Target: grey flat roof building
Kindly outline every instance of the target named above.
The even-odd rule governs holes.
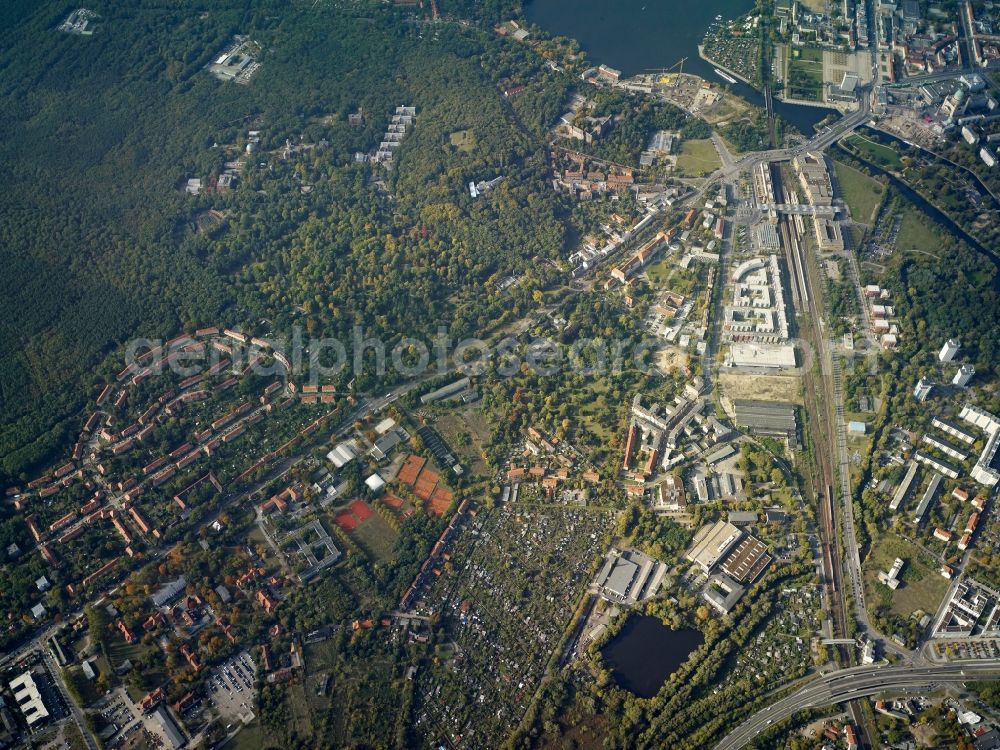
[[[738,526],[755,524],[759,522],[759,517],[757,513],[752,511],[730,511],[728,514],[728,521],[733,524]]]
[[[419,401],[424,404],[443,399],[460,392],[469,387],[471,381],[469,377],[463,377],[463,378],[421,396]]]
[[[604,586],[609,592],[619,597],[624,599],[628,592],[634,578],[639,568],[637,564],[623,558],[619,558],[613,566]]]
[[[914,453],[913,459],[930,467],[937,472],[945,475],[952,479],[957,479],[959,475],[958,470],[950,464],[933,456],[919,450]]]
[[[167,712],[163,705],[159,705],[153,714],[153,717],[161,727],[169,743],[175,750],[182,747],[186,744],[186,740],[174,721]]]
[[[932,420],[933,426],[960,440],[965,443],[971,445],[975,442],[976,438],[972,435],[958,426],[950,422],[935,416]]]
[[[743,536],[743,532],[731,523],[720,520],[714,524],[705,525],[695,536],[691,546],[686,554],[687,559],[701,566],[705,572],[709,572],[719,561]]]
[[[712,576],[702,594],[704,599],[723,615],[728,614],[745,592],[744,588],[726,575],[722,573]]]
[[[795,437],[797,429],[797,424],[794,404],[782,402],[771,402],[736,399],[734,403],[736,423],[753,433],[763,435]]]
[[[990,728],[989,730],[978,737],[973,741],[977,750],[996,750],[1000,749],[1000,735],[995,728]]]
[[[736,454],[736,450],[732,444],[728,444],[706,457],[706,462],[711,465],[724,460]]]
[[[33,726],[38,722],[50,716],[49,712],[38,688],[31,671],[27,671],[18,676],[9,683],[10,689],[29,727]]]
[[[914,524],[921,524],[931,503],[935,497],[942,480],[941,474],[935,473],[923,495],[914,515]]]
[[[889,506],[890,510],[894,512],[898,510],[900,506],[905,499],[911,487],[919,469],[919,464],[912,461],[905,475],[898,487]]]
[[[373,452],[378,460],[385,457],[391,450],[402,442],[402,437],[395,429],[377,440],[374,444]]]
[[[181,593],[186,588],[186,578],[182,575],[176,579],[165,584],[151,595],[151,600],[154,606],[158,608],[163,606],[168,603]]]
[[[597,592],[607,600],[630,606],[656,595],[666,571],[666,565],[636,550],[627,550],[620,553],[613,550],[607,555],[603,565],[594,582]]]

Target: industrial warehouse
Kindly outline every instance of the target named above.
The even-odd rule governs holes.
[[[753,434],[766,436],[787,438],[794,441],[797,434],[796,408],[793,404],[782,402],[772,402],[752,400],[734,400],[735,422]]]
[[[730,522],[721,520],[705,526],[696,534],[685,558],[699,567],[702,575],[711,576],[702,592],[702,597],[722,614],[727,614],[742,596],[748,586],[758,579],[773,559],[764,543],[750,534],[746,533]]]
[[[605,599],[612,602],[632,606],[639,602],[649,599],[656,595],[667,569],[666,565],[636,550],[627,550],[620,552],[613,549],[608,554],[591,588]]]

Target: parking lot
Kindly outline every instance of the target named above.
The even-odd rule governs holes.
[[[893,215],[886,211],[882,211],[879,215],[874,228],[862,249],[862,254],[866,259],[878,261],[890,257],[895,247],[903,217],[897,214]]]
[[[939,658],[966,659],[994,659],[1000,657],[1000,643],[995,639],[973,641],[950,641],[943,643],[933,643],[934,654]]]
[[[139,721],[133,705],[125,693],[119,689],[112,694],[107,705],[101,709],[101,717],[109,724],[102,734],[106,747],[121,747],[141,729],[142,725]]]
[[[256,666],[248,652],[244,651],[213,671],[207,685],[209,693],[209,703],[227,725],[233,725],[239,722],[248,723],[254,719],[255,682]]]
[[[130,699],[124,688],[119,687],[109,696],[107,704],[101,709],[102,718],[114,729],[105,741],[105,747],[126,750],[155,746],[162,747],[170,746],[163,734],[161,728],[149,715],[143,716],[140,711]]]

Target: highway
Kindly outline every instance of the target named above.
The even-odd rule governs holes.
[[[772,725],[781,721],[804,709],[824,707],[884,693],[927,692],[937,685],[962,683],[966,681],[1000,677],[1000,660],[985,660],[980,662],[956,663],[937,666],[867,666],[838,670],[806,684],[791,694],[760,711],[731,732],[716,746],[714,750],[739,750]]]

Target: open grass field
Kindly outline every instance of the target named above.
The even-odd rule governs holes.
[[[923,213],[916,209],[908,206],[904,211],[902,220],[897,238],[896,249],[903,252],[914,252],[935,254],[940,244],[934,228],[929,222]]]
[[[861,227],[853,224],[842,225],[842,230],[844,237],[846,248],[857,248],[862,242],[865,230]]]
[[[710,124],[714,125],[719,123],[732,121],[743,117],[749,108],[746,102],[736,97],[729,94],[724,94],[719,101],[699,113]]]
[[[232,750],[257,750],[262,747],[266,747],[270,745],[265,740],[265,736],[258,722],[256,720],[250,724],[245,726],[226,746]]]
[[[301,736],[310,736],[313,731],[311,716],[306,698],[304,685],[300,683],[293,683],[288,686],[287,701],[292,719],[292,729]]]
[[[803,47],[794,49],[793,57],[801,61],[814,64],[819,63],[821,64],[823,60],[823,50],[817,48],[807,47]]]
[[[867,591],[876,601],[890,602],[891,610],[905,619],[918,610],[929,613],[935,612],[948,587],[948,581],[939,575],[937,563],[920,549],[892,532],[887,532],[872,547],[872,551],[863,565]],[[901,576],[902,582],[898,589],[892,591],[878,581],[878,571],[888,571],[897,556],[906,562]]]
[[[127,659],[131,660],[133,664],[137,663],[143,655],[153,652],[159,656],[159,649],[156,645],[145,646],[140,642],[132,644],[126,643],[116,629],[104,639],[105,648],[113,667],[117,668]],[[151,690],[164,683],[168,677],[163,669],[154,669],[146,668],[139,674],[140,686],[144,691],[142,694]],[[131,696],[137,700],[142,697],[141,694]],[[128,685],[129,693],[133,693],[132,686]],[[157,663],[155,657],[152,662]]]
[[[316,643],[308,643],[303,645],[303,657],[309,674],[328,669],[337,663],[339,658],[337,646],[335,640],[327,640]]]
[[[885,193],[885,188],[881,182],[846,164],[834,160],[834,165],[838,184],[844,199],[847,203],[854,221],[867,224],[871,222],[875,212]]]
[[[855,133],[845,139],[845,143],[857,152],[861,157],[878,165],[892,169],[902,169],[903,165],[899,157],[893,149],[873,141],[859,134]]]
[[[358,524],[356,528],[349,532],[351,539],[360,546],[372,560],[387,560],[393,556],[394,545],[397,534],[382,517],[373,513],[369,518]]]
[[[703,177],[721,166],[721,162],[713,142],[709,139],[684,140],[677,161],[677,172],[680,176],[693,177]]]
[[[579,410],[579,418],[582,427],[602,442],[607,442],[611,437],[611,433],[606,424],[603,417],[609,407],[606,396],[608,389],[607,383],[601,378],[595,378],[588,383],[588,394],[581,404]]]
[[[810,101],[823,101],[823,55],[822,50],[805,47],[795,47],[790,49],[786,82],[785,86],[788,97]]]
[[[452,147],[464,152],[470,152],[474,150],[476,144],[476,140],[473,131],[469,129],[452,132],[449,136],[449,141]]]
[[[487,468],[482,456],[490,440],[490,428],[481,408],[476,404],[453,409],[435,421],[434,426],[452,449],[463,466],[470,468],[472,473],[479,474],[486,472]]]
[[[608,732],[609,718],[605,716],[594,716],[576,712],[575,706],[572,713],[559,718],[558,732],[548,733],[541,738],[538,747],[542,750],[598,750],[604,746],[604,739]]]
[[[304,712],[318,726],[326,726],[325,747],[398,746],[399,723],[405,720],[406,712],[401,710],[406,692],[411,689],[412,683],[403,680],[396,661],[378,656],[346,663],[336,655],[336,648],[331,641],[305,646],[305,654],[308,677],[296,693],[289,689],[288,701],[297,725],[296,711]],[[318,691],[328,673],[330,677],[325,694]],[[361,742],[372,738],[380,738],[378,745]],[[290,706],[295,699],[301,702],[300,708],[294,709]]]
[[[858,486],[863,480],[860,462],[860,457],[868,454],[871,449],[871,435],[858,435],[847,433],[846,442],[848,454],[851,459],[849,473],[852,488]],[[865,422],[865,415],[857,414],[845,414],[845,421],[855,420]]]
[[[672,273],[675,264],[675,260],[668,257],[654,262],[648,266],[645,272],[650,282],[653,286],[660,287],[666,285]]]

